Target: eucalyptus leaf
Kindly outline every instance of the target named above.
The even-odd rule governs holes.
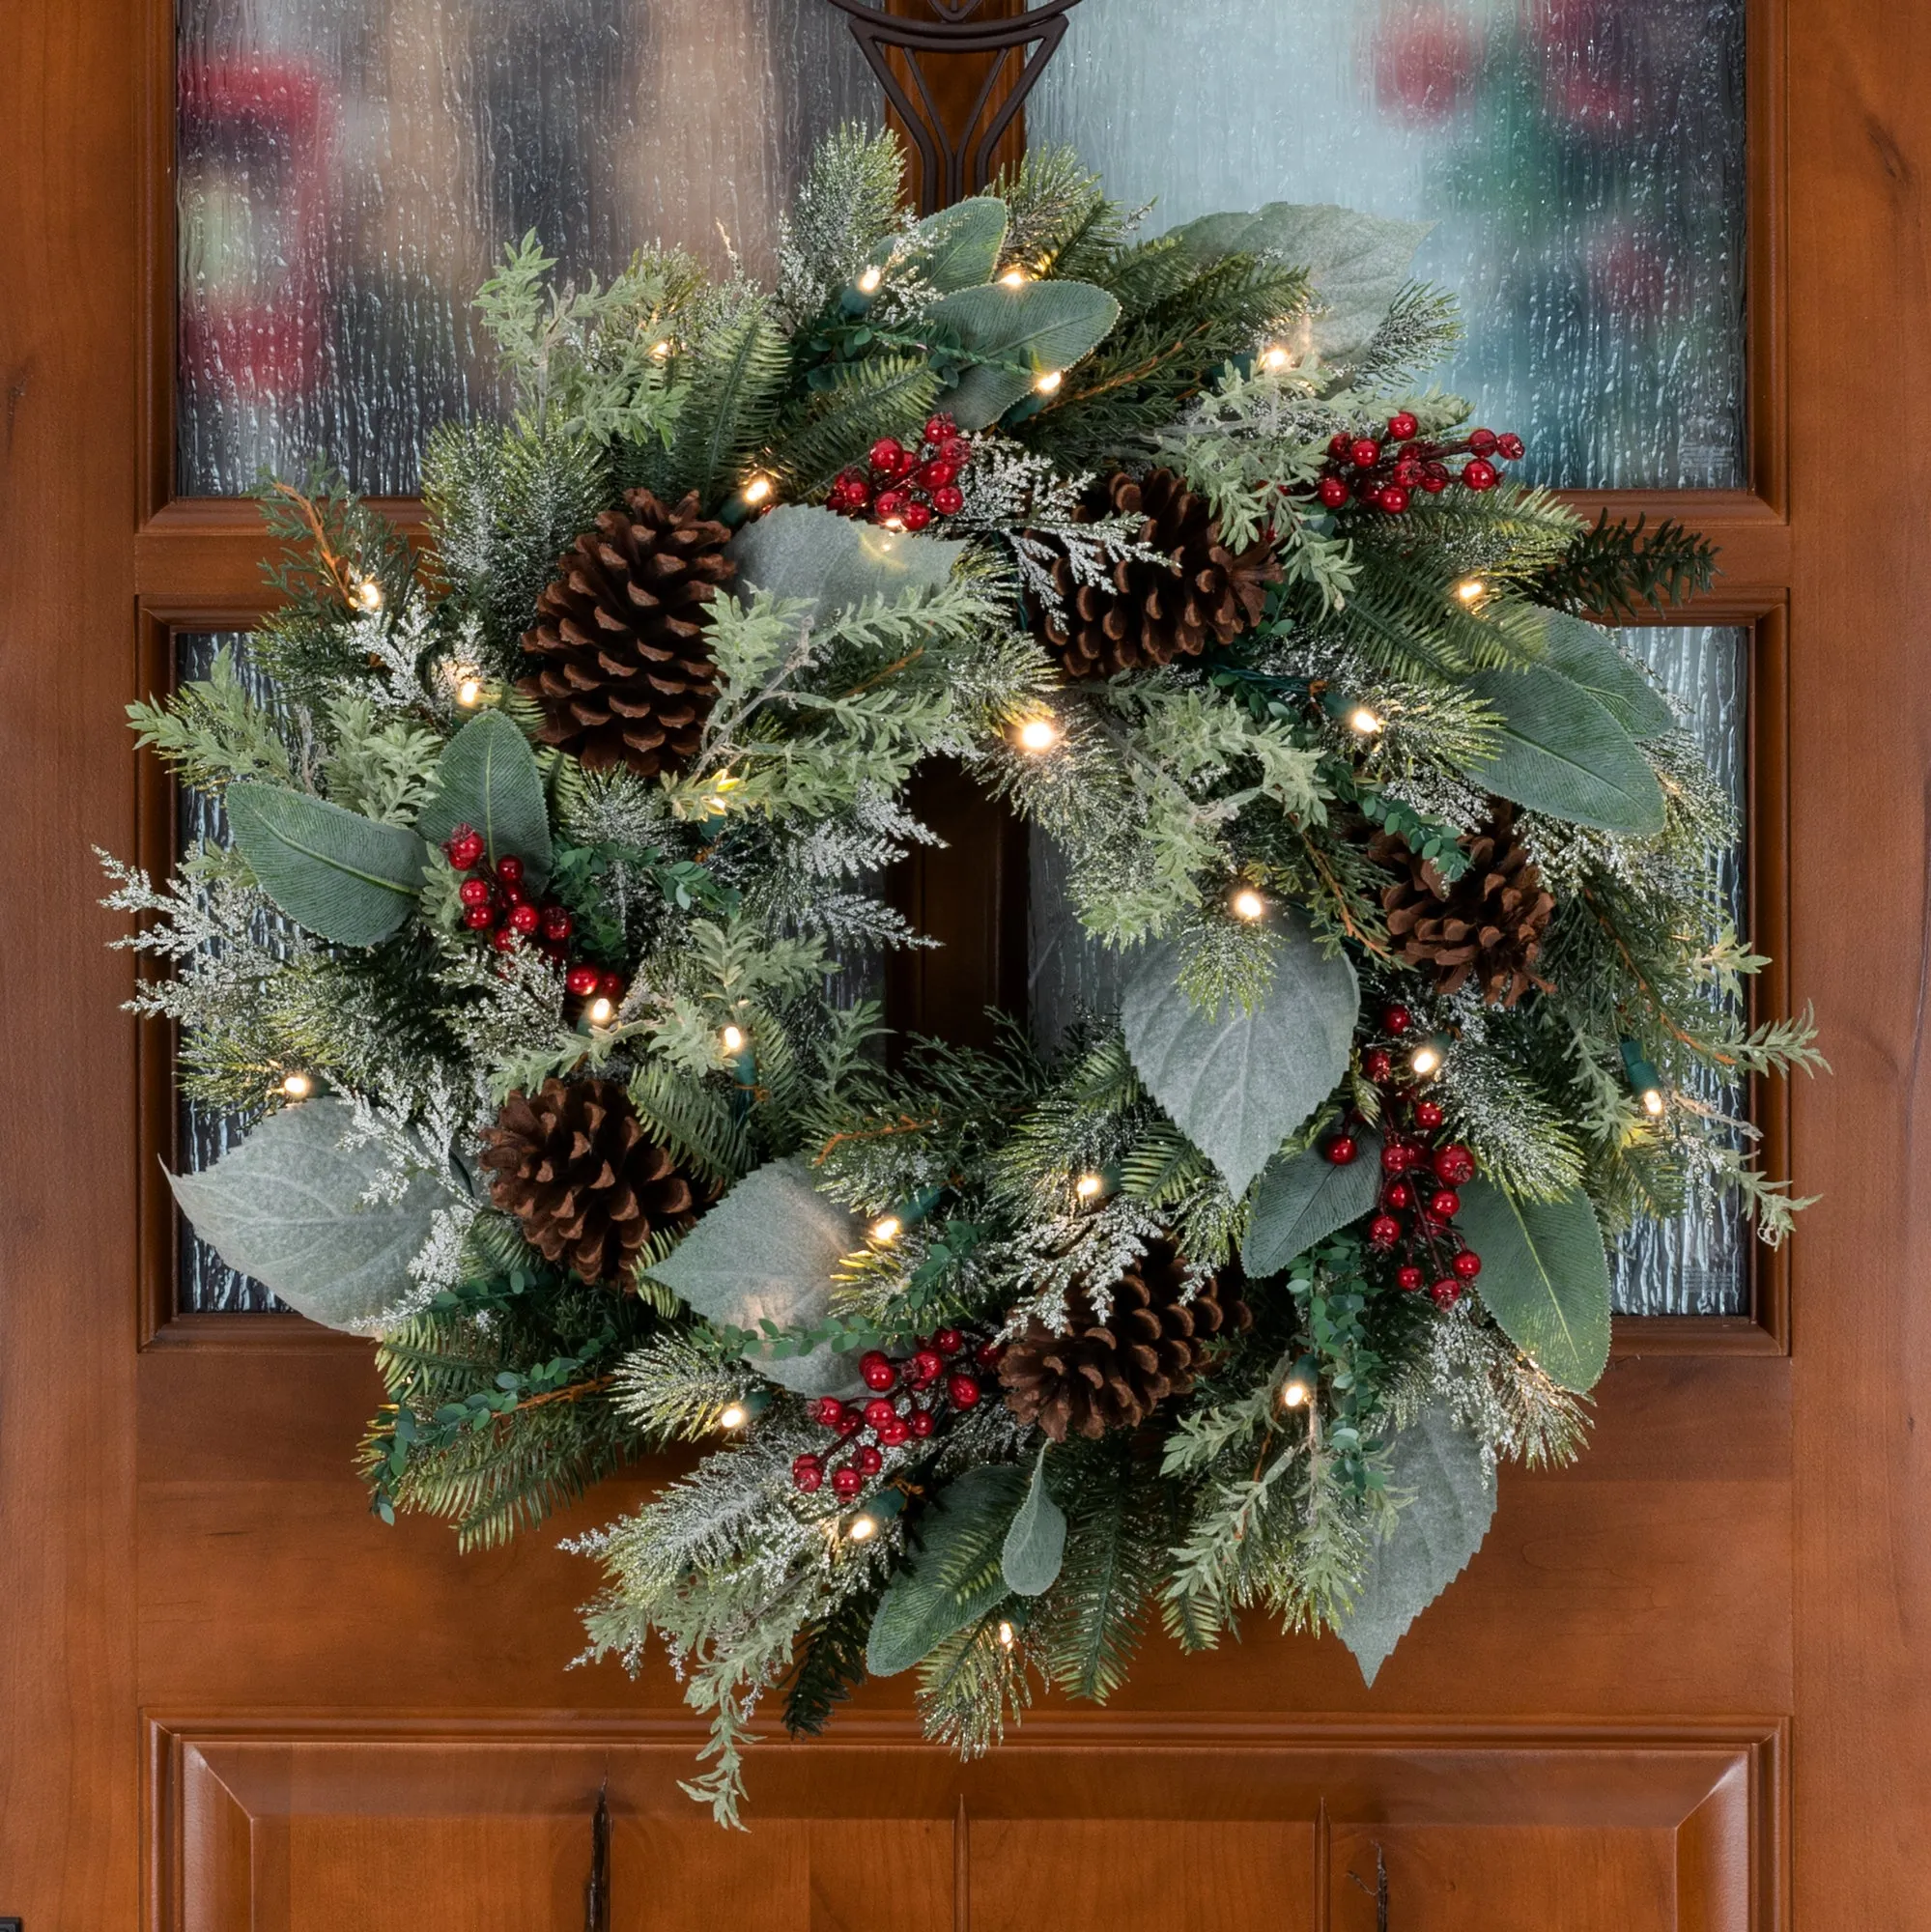
[[[1024,1476],[1013,1465],[983,1465],[967,1470],[940,1492],[920,1526],[922,1548],[893,1577],[878,1605],[866,1645],[866,1668],[873,1676],[893,1676],[918,1663],[947,1637],[984,1615],[1009,1593],[1002,1566],[1002,1551],[1024,1494]]]
[[[993,275],[1007,233],[1008,215],[1006,203],[994,196],[978,196],[961,201],[922,220],[909,237],[895,237],[879,245],[870,259],[883,269],[897,261],[916,270],[925,284],[942,294],[987,283]]]
[[[1241,1257],[1244,1272],[1259,1279],[1278,1272],[1308,1248],[1372,1210],[1378,1195],[1380,1140],[1369,1132],[1354,1135],[1360,1150],[1354,1162],[1337,1166],[1315,1148],[1270,1163],[1258,1184]]]
[[[1468,777],[1483,788],[1529,809],[1573,823],[1632,836],[1650,837],[1662,831],[1664,809],[1661,789],[1633,737],[1596,697],[1545,663],[1520,670],[1491,669],[1475,673],[1466,681],[1470,693],[1491,706],[1500,719],[1499,745],[1492,755],[1465,766]]]
[[[1640,666],[1631,660],[1606,630],[1565,612],[1550,611],[1546,618],[1547,664],[1589,694],[1635,739],[1650,738],[1672,728],[1676,721],[1669,703]]]
[[[1460,1232],[1483,1261],[1477,1286],[1484,1303],[1507,1336],[1561,1386],[1581,1393],[1594,1385],[1606,1366],[1610,1340],[1611,1284],[1602,1234],[1587,1197],[1577,1193],[1552,1203],[1523,1202],[1478,1179],[1461,1189]]]
[[[1365,347],[1409,276],[1413,256],[1430,225],[1382,217],[1333,205],[1275,202],[1252,212],[1207,214],[1170,232],[1192,251],[1207,259],[1234,252],[1268,254],[1306,272],[1321,306],[1312,321],[1312,346],[1328,361],[1343,360]]]
[[[963,430],[984,429],[1032,390],[1037,375],[1068,370],[1111,332],[1120,312],[1118,300],[1100,289],[1075,281],[1027,281],[1014,288],[998,283],[957,290],[929,309],[925,320],[951,328],[967,351],[1017,368],[974,364],[966,367],[945,403]]]
[[[542,777],[527,739],[512,721],[498,711],[486,709],[464,725],[443,750],[437,766],[437,788],[417,818],[417,830],[425,839],[440,844],[463,823],[482,835],[490,862],[512,855],[524,862],[526,886],[534,893],[548,882],[552,861],[552,843]]]
[[[1474,1435],[1455,1425],[1443,1405],[1436,1403],[1391,1439],[1387,1481],[1392,1492],[1413,1492],[1389,1531],[1372,1544],[1352,1606],[1336,1628],[1358,1661],[1366,1683],[1372,1686],[1382,1662],[1420,1614],[1455,1579],[1480,1547],[1492,1520],[1496,1501],[1495,1479]]]
[[[1007,1534],[1002,1552],[1002,1570],[1006,1585],[1019,1596],[1038,1597],[1050,1589],[1061,1574],[1068,1521],[1045,1486],[1046,1444],[1042,1443],[1024,1497]]]
[[[756,1331],[767,1321],[783,1329],[811,1328],[828,1319],[832,1277],[841,1260],[864,1245],[863,1225],[817,1188],[805,1162],[787,1157],[757,1168],[738,1181],[665,1260],[649,1269],[652,1278],[675,1291],[696,1313],[718,1325]],[[801,1395],[854,1394],[862,1387],[854,1355],[825,1344],[802,1356],[778,1356],[756,1347],[745,1352],[772,1379]]]
[[[1300,912],[1291,908],[1277,915],[1274,973],[1255,1009],[1202,1009],[1179,983],[1180,954],[1171,942],[1147,948],[1125,982],[1120,1009],[1125,1042],[1136,1069],[1161,1106],[1220,1171],[1236,1198],[1242,1194],[1290,1134],[1326,1098],[1345,1072],[1360,998],[1355,974],[1346,955],[1322,952]]]
[[[305,793],[254,781],[229,785],[224,801],[235,844],[274,905],[303,928],[323,939],[343,945],[371,946],[395,933],[414,908],[429,850],[415,830],[370,819]]]
[[[438,1174],[425,1168],[411,1177],[398,1201],[363,1199],[391,1169],[389,1155],[377,1144],[342,1145],[355,1116],[347,1101],[327,1094],[271,1114],[218,1161],[203,1172],[169,1176],[175,1199],[196,1232],[231,1267],[261,1282],[291,1307],[325,1326],[358,1333],[376,1333],[416,1286],[407,1270],[430,1236],[434,1212],[459,1199]]]
[[[737,586],[813,603],[815,619],[821,624],[873,597],[894,601],[910,591],[944,585],[967,543],[887,529],[809,505],[781,505],[742,528],[727,551],[738,566]]]

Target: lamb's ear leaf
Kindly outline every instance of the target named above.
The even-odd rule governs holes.
[[[879,1604],[866,1645],[866,1670],[877,1677],[896,1674],[920,1662],[943,1640],[985,1614],[1010,1591],[1001,1566],[1004,1548],[1024,1494],[1025,1477],[1019,1468],[1005,1464],[970,1468],[938,1492],[933,1506],[918,1525],[922,1548],[893,1577]]]
[[[908,591],[944,585],[967,545],[962,541],[896,531],[864,524],[813,505],[781,505],[742,528],[728,548],[738,569],[738,587],[813,603],[815,620],[821,624],[873,597],[893,601]]]
[[[1246,1274],[1258,1278],[1277,1273],[1301,1253],[1374,1208],[1378,1194],[1380,1147],[1379,1138],[1364,1131],[1354,1136],[1360,1150],[1354,1162],[1337,1167],[1316,1148],[1271,1162],[1259,1180],[1241,1258]]]
[[[982,430],[1031,392],[1038,375],[1068,370],[1101,342],[1119,320],[1120,303],[1103,290],[1077,281],[1042,280],[1008,287],[997,282],[956,291],[933,305],[924,319],[951,328],[967,351],[991,362],[968,364],[944,403],[963,430]]]
[[[1579,1193],[1552,1202],[1522,1201],[1479,1179],[1461,1189],[1460,1232],[1483,1260],[1477,1286],[1483,1302],[1510,1339],[1562,1387],[1582,1393],[1593,1386],[1606,1367],[1611,1328],[1611,1282],[1601,1230],[1587,1198]]]
[[[468,722],[445,746],[437,766],[437,788],[417,818],[417,830],[425,839],[438,843],[445,841],[460,824],[467,824],[482,836],[492,867],[501,855],[522,860],[527,888],[538,892],[548,883],[552,863],[552,841],[541,773],[525,735],[503,713],[488,709]]]
[[[250,781],[229,784],[223,800],[235,845],[273,903],[299,926],[323,939],[350,946],[373,946],[398,930],[414,909],[429,850],[415,830],[367,818],[334,804],[290,788]]]
[[[1045,1594],[1058,1578],[1063,1564],[1068,1520],[1046,1489],[1045,1466],[1048,1444],[1042,1441],[1023,1501],[1010,1525],[1003,1547],[1002,1571],[1007,1585],[1016,1594],[1033,1598]]]
[[[1630,659],[1606,630],[1564,612],[1550,611],[1546,617],[1547,664],[1588,693],[1635,739],[1654,737],[1674,727],[1675,718],[1667,699],[1639,666]]]
[[[872,251],[872,262],[883,268],[896,261],[916,270],[926,285],[943,294],[987,283],[994,273],[1009,220],[1006,203],[994,196],[977,196],[961,201],[922,220],[908,237],[894,236]]]

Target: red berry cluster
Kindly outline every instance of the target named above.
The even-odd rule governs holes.
[[[459,825],[441,846],[453,869],[466,875],[458,891],[466,928],[489,935],[489,942],[497,952],[512,952],[527,940],[536,943],[547,956],[559,963],[566,961],[575,922],[568,908],[553,900],[532,903],[524,890],[525,863],[515,855],[505,855],[492,866],[487,859],[485,840],[471,826]],[[570,993],[580,998],[601,996],[620,1001],[626,986],[621,975],[582,963],[569,965],[565,982]]]
[[[958,513],[965,501],[956,480],[972,460],[972,446],[950,414],[938,413],[925,422],[923,442],[916,453],[894,438],[879,439],[868,451],[868,473],[856,468],[843,470],[835,481],[827,497],[828,507],[838,513],[917,532],[933,522]]]
[[[1520,459],[1525,447],[1519,437],[1477,427],[1464,438],[1444,441],[1420,440],[1418,419],[1403,411],[1387,419],[1384,439],[1340,431],[1329,440],[1328,457],[1313,492],[1327,509],[1340,509],[1352,498],[1394,516],[1406,512],[1415,491],[1439,496],[1454,480],[1478,493],[1492,489],[1500,479],[1500,462]],[[1459,472],[1449,469],[1448,458],[1466,457]]]
[[[1366,1230],[1369,1246],[1379,1255],[1397,1260],[1395,1284],[1406,1293],[1427,1290],[1438,1307],[1451,1308],[1481,1272],[1482,1261],[1453,1224],[1462,1206],[1457,1190],[1476,1176],[1476,1160],[1467,1146],[1439,1138],[1445,1120],[1443,1108],[1400,1078],[1392,1046],[1378,1043],[1366,1046],[1361,1055],[1362,1074],[1381,1091],[1384,1128],[1377,1207]],[[1345,1130],[1322,1144],[1326,1159],[1347,1166],[1359,1157],[1360,1142]],[[1391,1004],[1380,1016],[1383,1032],[1396,1041],[1411,1032],[1414,1018],[1406,1008]]]
[[[989,1339],[973,1346],[971,1369],[957,1360],[968,1350],[969,1338],[958,1328],[945,1327],[929,1337],[917,1337],[913,1354],[900,1362],[876,1350],[862,1356],[859,1375],[872,1394],[861,1404],[827,1396],[814,1404],[815,1420],[838,1436],[838,1449],[846,1459],[828,1470],[826,1454],[807,1453],[796,1457],[791,1467],[794,1487],[805,1493],[819,1491],[829,1474],[834,1493],[850,1500],[883,1468],[883,1451],[931,1436],[950,1411],[964,1411],[977,1406],[986,1393],[979,1373],[995,1369],[1003,1349]]]

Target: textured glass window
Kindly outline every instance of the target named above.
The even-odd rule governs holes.
[[[682,245],[721,271],[735,249],[753,273],[769,270],[780,211],[816,137],[849,114],[876,114],[876,93],[840,16],[821,0],[180,0],[178,488],[195,496],[246,494],[264,468],[292,475],[320,452],[369,494],[413,494],[426,432],[444,416],[494,403],[469,300],[504,245],[532,228],[566,274],[608,276],[645,242]]]
[[[1470,336],[1442,382],[1473,400],[1481,419],[1525,437],[1534,479],[1565,487],[1735,487],[1744,480],[1744,0],[1096,0],[1076,14],[1065,46],[1028,106],[1031,144],[1070,142],[1126,201],[1158,200],[1151,227],[1270,201],[1328,202],[1433,223],[1416,270],[1461,298]]]
[[[1632,1232],[1613,1260],[1615,1307],[1627,1314],[1722,1315],[1748,1313],[1748,1231],[1731,1203],[1713,1215],[1690,1215],[1662,1224],[1646,1223]],[[1652,668],[1666,690],[1682,701],[1707,758],[1735,802],[1741,821],[1746,796],[1748,633],[1741,628],[1683,626],[1630,630],[1620,634]],[[1032,850],[1031,987],[1035,1037],[1053,1045],[1082,1009],[1104,1009],[1117,1002],[1124,961],[1085,937],[1063,897],[1064,863],[1052,843],[1036,834]],[[1745,924],[1745,850],[1742,844],[1710,857],[1740,925]],[[1700,1085],[1695,1097],[1734,1119],[1748,1104],[1742,1091],[1714,1078]]]

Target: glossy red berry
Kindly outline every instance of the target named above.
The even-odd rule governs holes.
[[[1438,472],[1434,467],[1425,470],[1420,482],[1420,487],[1427,493],[1433,495],[1439,494],[1447,488],[1449,478],[1445,472]]]
[[[840,1399],[831,1396],[818,1398],[813,1406],[812,1412],[815,1420],[821,1427],[837,1429],[844,1412],[844,1404]]]
[[[859,1469],[850,1463],[839,1467],[833,1476],[833,1487],[837,1495],[844,1499],[855,1497],[863,1488],[864,1479]]]
[[[1470,432],[1467,438],[1468,448],[1478,457],[1486,457],[1496,449],[1499,439],[1491,430],[1478,427]]]
[[[497,874],[499,881],[504,887],[517,887],[521,885],[525,874],[524,861],[514,855],[505,855],[497,864]]]
[[[1370,439],[1362,438],[1351,442],[1349,453],[1349,460],[1359,469],[1373,468],[1378,461],[1381,453],[1379,443]]]
[[[957,436],[956,420],[949,412],[937,412],[926,420],[923,432],[924,440],[929,443],[941,444]]]
[[[463,881],[459,889],[459,899],[466,908],[488,907],[492,892],[487,881],[477,878],[468,878]]]
[[[899,517],[906,530],[916,532],[923,529],[932,522],[933,512],[930,504],[917,499],[907,501]]]
[[[907,1420],[895,1413],[889,1421],[879,1425],[877,1432],[880,1443],[886,1448],[896,1448],[902,1446],[909,1438],[911,1432]]]
[[[1368,1049],[1362,1054],[1361,1066],[1363,1074],[1371,1083],[1378,1085],[1386,1083],[1393,1075],[1392,1056],[1386,1048],[1377,1046]]]
[[[1422,1269],[1418,1265],[1406,1264],[1398,1269],[1396,1278],[1399,1288],[1405,1292],[1412,1293],[1420,1290],[1424,1285],[1425,1277]]]
[[[883,438],[873,443],[868,453],[868,460],[874,470],[887,475],[896,474],[905,454],[902,444],[895,438]]]
[[[1484,492],[1494,487],[1498,479],[1498,472],[1491,464],[1480,458],[1472,458],[1463,468],[1461,473],[1461,480],[1464,486],[1477,492]]]
[[[957,474],[957,467],[936,459],[922,466],[914,479],[918,486],[929,492],[953,484]]]
[[[1500,436],[1497,440],[1496,452],[1500,457],[1512,461],[1519,460],[1525,454],[1525,444],[1519,436],[1510,433]]]
[[[1480,1256],[1473,1249],[1463,1249],[1455,1256],[1452,1264],[1453,1271],[1463,1282],[1473,1281],[1481,1273],[1482,1264]]]
[[[1444,1112],[1441,1106],[1433,1100],[1424,1099],[1416,1102],[1413,1112],[1416,1126],[1426,1131],[1438,1130],[1444,1120]]]
[[[508,923],[517,933],[526,937],[535,935],[542,922],[538,909],[525,901],[511,907]]]
[[[935,1348],[924,1348],[918,1350],[912,1358],[910,1378],[915,1387],[926,1387],[937,1381],[945,1372],[945,1359]]]
[[[933,1346],[948,1356],[958,1353],[964,1346],[964,1336],[958,1328],[949,1326],[938,1329],[933,1336]]]
[[[464,923],[471,930],[486,930],[494,924],[494,914],[489,905],[485,902],[469,906],[464,913]]]
[[[1409,456],[1405,456],[1396,464],[1391,481],[1410,491],[1419,486],[1425,473],[1424,465],[1418,460]]]
[[[1406,1182],[1397,1181],[1385,1188],[1384,1201],[1387,1208],[1399,1211],[1406,1210],[1412,1204],[1412,1191]]]
[[[876,1396],[864,1405],[864,1418],[866,1426],[874,1430],[878,1430],[895,1418],[896,1413],[894,1404],[885,1396]]]
[[[794,1459],[792,1466],[792,1478],[795,1489],[808,1493],[817,1491],[823,1483],[823,1467],[819,1458],[811,1454],[803,1454]]]
[[[954,485],[943,485],[932,489],[932,507],[939,515],[947,517],[955,515],[964,508],[964,493]]]
[[[1403,411],[1388,418],[1386,427],[1389,438],[1399,441],[1413,438],[1418,432],[1419,426],[1418,419],[1410,412]]]
[[[600,975],[597,990],[601,996],[615,1002],[620,1002],[626,990],[626,983],[622,975],[612,970],[605,970]]]
[[[1338,432],[1330,438],[1328,452],[1331,459],[1338,462],[1344,462],[1349,459],[1353,446],[1353,440],[1347,432]]]
[[[1406,1034],[1413,1026],[1413,1015],[1405,1006],[1391,1005],[1382,1011],[1381,1020],[1383,1030],[1393,1036],[1399,1037]]]
[[[1476,1172],[1476,1161],[1470,1150],[1462,1144],[1454,1143],[1435,1151],[1431,1164],[1435,1177],[1448,1187],[1461,1187],[1473,1179]]]
[[[854,1462],[860,1473],[866,1476],[875,1475],[883,1468],[883,1457],[881,1451],[873,1445],[861,1445],[854,1453]]]
[[[1462,1204],[1459,1195],[1451,1189],[1444,1188],[1434,1193],[1430,1200],[1428,1210],[1433,1218],[1444,1222],[1452,1219],[1459,1213]]]
[[[839,1415],[835,1427],[838,1435],[842,1441],[859,1433],[864,1427],[863,1415],[855,1406],[841,1406]]]
[[[1408,489],[1392,483],[1385,486],[1379,491],[1377,500],[1379,507],[1388,515],[1400,515],[1405,513],[1410,501]]]
[[[958,469],[962,469],[969,465],[972,457],[972,445],[966,439],[953,435],[940,441],[937,454],[940,459],[954,466]]]
[[[1388,1139],[1382,1146],[1379,1157],[1380,1171],[1389,1176],[1399,1176],[1411,1164],[1409,1151],[1404,1143],[1395,1139]]]
[[[963,1374],[954,1374],[948,1379],[947,1392],[953,1405],[961,1410],[976,1406],[982,1395],[979,1382],[973,1377]]]
[[[874,517],[881,522],[901,519],[909,501],[904,492],[894,488],[880,493],[873,506]]]
[[[1430,1291],[1431,1296],[1437,1307],[1444,1309],[1453,1307],[1462,1293],[1462,1284],[1450,1276],[1438,1280],[1433,1284]]]
[[[994,1340],[988,1340],[981,1343],[974,1350],[973,1358],[976,1364],[982,1368],[995,1368],[1004,1354],[1004,1345]]]
[[[445,855],[455,869],[465,871],[471,869],[484,858],[485,840],[469,826],[459,826],[443,846]]]
[[[932,1414],[926,1409],[916,1408],[904,1419],[910,1436],[922,1439],[931,1436],[935,1425]]]
[[[1377,1214],[1371,1221],[1368,1230],[1368,1239],[1372,1247],[1384,1250],[1392,1247],[1401,1236],[1401,1224],[1393,1214]]]
[[[1321,479],[1318,487],[1318,497],[1322,505],[1331,509],[1338,509],[1348,502],[1350,493],[1349,487],[1345,480],[1337,476],[1326,476]]]
[[[514,951],[520,945],[520,935],[513,926],[505,924],[499,926],[492,933],[491,942],[497,952],[506,952]]]
[[[595,994],[601,978],[599,970],[592,966],[580,964],[569,969],[565,980],[566,988],[571,995],[580,998],[587,998]]]
[[[1352,1135],[1341,1134],[1331,1138],[1324,1143],[1321,1151],[1325,1159],[1332,1165],[1345,1166],[1352,1164],[1360,1152],[1359,1144]]]
[[[898,1381],[898,1369],[881,1350],[869,1350],[863,1356],[860,1365],[860,1375],[866,1387],[880,1393],[893,1389]]]
[[[555,942],[567,941],[574,929],[574,918],[567,908],[552,904],[541,909],[542,931],[546,939]]]

